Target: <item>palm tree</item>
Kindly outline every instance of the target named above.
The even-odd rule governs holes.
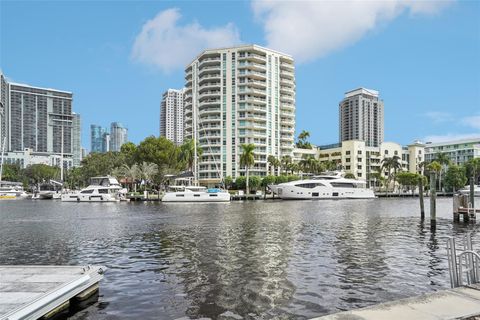
[[[275,169],[279,166],[279,160],[274,156],[273,155],[269,155],[267,159],[267,160],[269,164],[272,169],[273,173],[275,173]]]
[[[283,156],[281,160],[281,164],[282,168],[285,172],[286,173],[290,164],[292,163],[292,158],[288,155],[284,156]]]
[[[187,164],[187,169],[191,171],[193,171],[193,167],[195,150],[195,144],[193,139],[188,139],[184,141],[184,142],[180,147],[180,160]],[[197,145],[197,157],[201,156],[203,152],[202,148],[198,146],[198,142]]]
[[[309,136],[310,138],[310,134],[308,131],[304,130],[298,135],[298,141],[296,145],[299,148],[311,149],[311,145],[308,141]]]
[[[140,173],[139,168],[137,164],[133,164],[132,166],[128,166],[127,164],[124,164],[121,168],[123,175],[127,180],[127,181],[130,180],[130,182],[134,189],[134,192],[136,192],[136,180],[140,177]]]
[[[158,172],[158,166],[154,163],[149,163],[144,161],[143,163],[138,166],[139,174],[140,178],[142,178],[147,183],[152,181],[154,177]]]
[[[255,145],[253,144],[243,144],[241,145],[242,153],[240,156],[240,164],[244,166],[245,167],[246,179],[246,192],[248,196],[249,194],[249,168],[253,166],[254,166],[255,162],[255,153],[254,155]]]
[[[439,175],[439,190],[442,191],[442,173],[446,171],[446,167],[447,167],[451,164],[451,160],[450,159],[447,155],[446,153],[438,153],[437,152],[435,161],[441,165],[441,169]]]
[[[396,175],[398,170],[401,170],[402,166],[400,159],[400,157],[395,155],[396,156],[390,157],[392,158],[387,157],[381,160],[381,170],[384,171],[386,170],[388,173],[387,186],[387,193],[388,191],[388,186],[389,186],[392,179],[392,175],[391,173],[392,169],[394,171],[393,176],[393,181],[394,183],[393,190],[395,190],[396,179]]]

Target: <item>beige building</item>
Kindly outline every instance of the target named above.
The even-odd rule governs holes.
[[[163,136],[177,145],[182,145],[184,138],[184,89],[177,90],[175,89],[169,89],[163,93],[160,111],[160,136]]]
[[[245,174],[244,168],[240,166],[241,144],[255,143],[255,166],[249,170],[252,175],[263,176],[268,175],[268,166],[267,159],[270,154],[278,158],[287,155],[292,156],[295,125],[295,71],[293,58],[285,54],[255,45],[245,45],[229,48],[215,49],[203,51],[186,69],[185,102],[185,138],[192,138],[195,132],[199,144],[203,150],[198,166],[199,179],[201,184],[215,184],[228,175],[234,178]]]
[[[401,160],[403,170],[413,172],[417,172],[418,163],[423,162],[423,145],[419,143],[415,143],[403,148],[400,144],[389,142],[382,142],[379,147],[367,147],[365,141],[359,140],[351,140],[340,143],[317,147],[318,149],[318,158],[321,162],[330,161],[337,162],[339,168],[343,169],[347,173],[352,173],[357,179],[366,180],[368,186],[374,185],[375,180],[371,174],[374,173],[381,173],[384,177],[388,176],[386,172],[381,172],[382,159],[398,156]]]

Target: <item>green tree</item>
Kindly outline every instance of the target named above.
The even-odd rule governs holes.
[[[224,181],[225,187],[227,190],[231,188],[233,183],[233,178],[230,176],[226,176],[228,177],[225,177]]]
[[[276,176],[275,180],[275,184],[278,184],[288,182],[288,176],[284,175],[279,175],[281,176]]]
[[[158,168],[157,164],[153,163],[143,162],[142,163],[138,165],[138,173],[139,177],[145,181],[146,185],[148,185],[153,182],[154,177],[158,174]]]
[[[287,182],[300,180],[300,177],[296,175],[288,175],[287,178]]]
[[[438,153],[437,152],[435,161],[439,163],[441,166],[442,167],[438,175],[439,183],[439,189],[441,192],[442,188],[442,177],[447,168],[451,163],[450,159],[447,155],[446,153]]]
[[[308,131],[304,130],[302,130],[302,131],[298,136],[298,140],[296,144],[297,149],[298,148],[307,149],[313,149],[309,141],[308,143],[308,138],[310,137],[310,133]]]
[[[466,164],[465,165],[466,170],[466,174],[469,180],[473,178],[474,180],[475,185],[480,177],[480,158],[474,158],[469,160],[468,160]]]
[[[81,171],[82,175],[82,185],[89,184],[89,178],[97,176],[104,176],[108,175],[112,172],[114,168],[119,167],[125,164],[125,155],[120,152],[108,152],[104,153],[91,153],[85,158],[82,161]]]
[[[274,170],[280,166],[280,161],[275,156],[271,155],[269,155],[267,159],[267,160],[269,164],[272,169],[273,173],[276,174],[276,170]]]
[[[43,164],[33,164],[24,169],[24,173],[27,178],[32,182],[36,184],[43,182],[46,182],[51,179],[56,179],[60,174],[60,168],[47,165]]]
[[[184,162],[186,165],[188,170],[193,171],[194,158],[195,152],[195,144],[193,139],[186,139],[182,145],[180,147],[180,160]],[[199,158],[203,153],[203,149],[197,144],[197,158]]]
[[[415,173],[405,172],[399,172],[396,177],[399,184],[404,187],[407,191],[410,190],[414,190],[418,183],[419,175]]]
[[[19,182],[22,178],[22,174],[20,166],[16,164],[3,164],[2,181],[8,181]]]
[[[459,189],[465,186],[466,182],[467,182],[466,169],[465,167],[461,167],[456,165],[450,165],[447,170],[446,172],[445,179],[445,186],[448,190],[452,190],[454,192]]]
[[[260,177],[256,176],[253,176],[249,177],[249,188],[254,191],[256,191],[261,185],[261,183],[262,179]]]
[[[126,178],[126,184],[130,183],[131,187],[136,193],[137,180],[141,177],[141,173],[138,165],[136,164],[129,166],[125,163],[121,168],[123,176]]]
[[[435,174],[435,179],[437,180],[440,173],[442,169],[442,165],[436,161],[433,161],[426,166],[427,170],[431,172],[433,171]]]
[[[272,175],[266,175],[262,180],[261,184],[264,189],[264,196],[266,199],[267,188],[270,184],[271,185],[275,184],[276,180],[276,177]]]
[[[244,166],[245,167],[246,185],[246,190],[247,196],[249,193],[249,171],[250,167],[254,166],[255,162],[255,153],[254,155],[255,145],[253,144],[243,144],[241,145],[242,153],[240,156],[240,165]]]
[[[81,167],[75,167],[66,171],[65,179],[65,183],[68,188],[73,189],[80,189],[83,185],[84,187],[84,181]]]
[[[402,166],[401,164],[400,157],[396,156],[383,158],[381,164],[381,169],[382,171],[386,171],[388,176],[387,183],[387,191],[388,193],[388,188],[393,178],[393,192],[395,189],[396,179],[396,175],[398,170],[401,170]],[[392,175],[392,171],[393,169],[393,173]]]
[[[237,189],[241,190],[245,189],[246,183],[246,177],[244,176],[238,176],[235,180],[235,184]]]
[[[356,179],[356,176],[352,173],[348,172],[350,173],[346,173],[344,177],[344,178],[349,179]]]
[[[126,164],[130,166],[131,165],[135,163],[136,159],[135,160],[136,155],[137,147],[133,142],[127,142],[122,145],[120,149],[120,153],[123,154],[125,161]]]

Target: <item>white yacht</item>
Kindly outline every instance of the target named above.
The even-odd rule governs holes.
[[[272,191],[281,199],[366,199],[375,198],[373,190],[366,188],[366,182],[359,180],[343,178],[339,173],[337,174],[331,174],[315,176],[310,179],[293,181],[269,186]]]
[[[220,189],[215,188],[207,189],[206,187],[196,186],[170,186],[168,192],[162,197],[162,202],[230,202],[230,195],[227,191]]]
[[[462,194],[470,195],[470,186],[468,185],[458,191]],[[480,185],[475,185],[474,188],[474,197],[480,197]]]
[[[14,199],[24,197],[28,196],[25,192],[21,183],[15,182],[0,181],[0,199]]]
[[[95,177],[91,178],[91,181],[89,186],[79,191],[71,193],[65,193],[61,195],[61,200],[67,202],[115,202],[120,201],[122,197],[126,194],[126,190],[120,185],[116,178],[109,176],[105,176],[103,177]]]

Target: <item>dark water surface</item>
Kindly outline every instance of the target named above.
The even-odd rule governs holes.
[[[479,244],[479,226],[452,223],[452,199],[438,199],[438,224],[436,233],[430,232],[428,219],[424,226],[419,219],[418,199],[391,199],[324,201],[279,201],[235,202],[224,204],[117,203],[103,204],[21,200],[0,202],[0,264],[63,264],[68,265],[101,264],[109,268],[101,285],[99,302],[73,315],[70,319],[137,319],[206,318],[237,319],[308,318],[447,288],[449,284],[445,247],[446,237],[453,235],[459,238],[468,230],[474,231],[474,243]]]

